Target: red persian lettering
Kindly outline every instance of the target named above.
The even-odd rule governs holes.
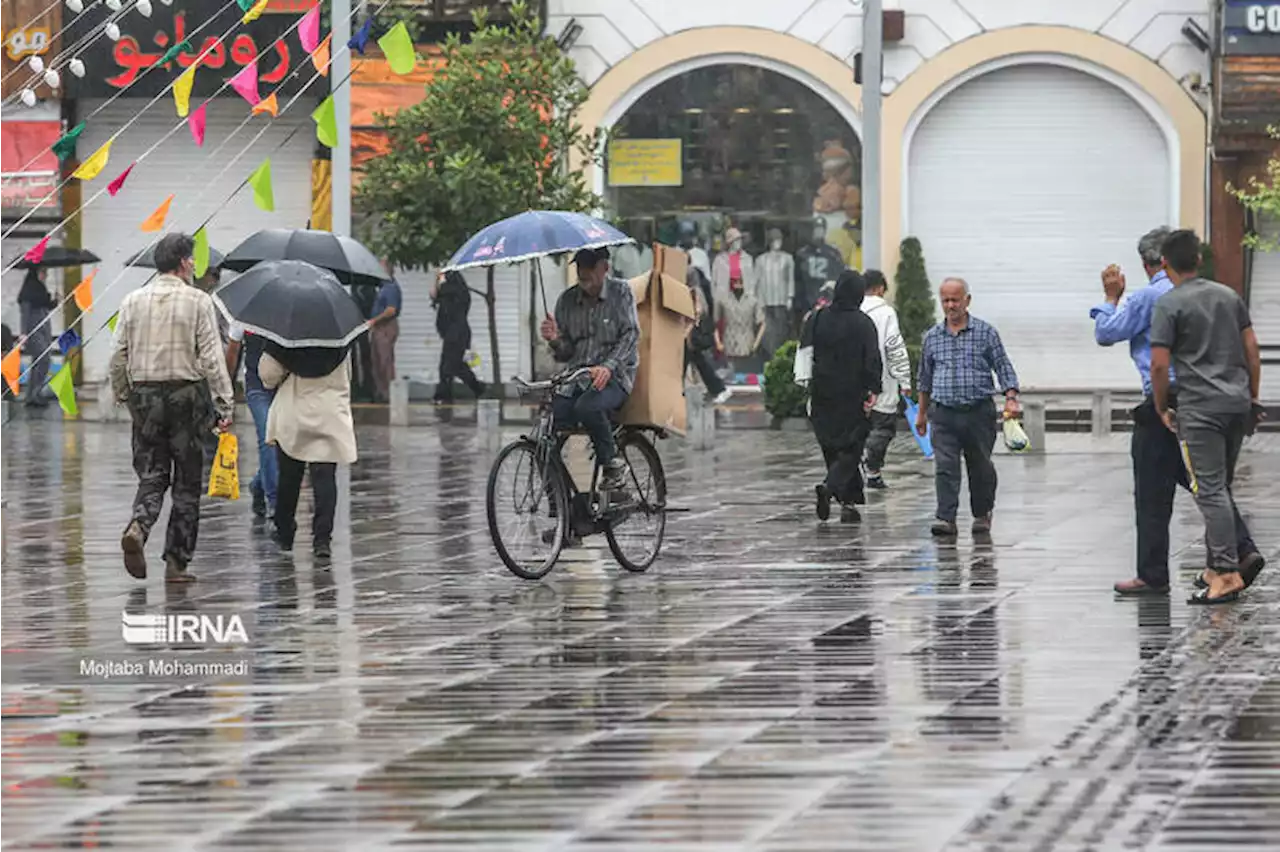
[[[274,69],[261,76],[261,80],[268,83],[278,83],[282,81],[289,69],[290,63],[290,55],[289,50],[283,39],[278,39],[274,45],[276,52],[279,57],[279,61]]]

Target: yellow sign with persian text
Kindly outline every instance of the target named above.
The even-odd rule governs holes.
[[[637,186],[681,186],[683,182],[682,173],[682,139],[617,139],[610,142],[608,153],[608,185],[614,187]]]

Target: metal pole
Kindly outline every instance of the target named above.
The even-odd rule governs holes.
[[[862,75],[862,116],[863,120],[862,157],[862,218],[863,260],[864,268],[881,268],[881,137],[883,10],[882,0],[864,0]]]
[[[351,36],[352,12],[352,0],[332,0],[332,35],[331,54],[333,58],[328,79],[332,85],[337,128],[337,143],[331,152],[331,196],[332,232],[342,236],[351,236],[351,82],[346,80],[351,69],[350,51],[345,47]]]

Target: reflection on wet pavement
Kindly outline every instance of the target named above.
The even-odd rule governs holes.
[[[601,540],[570,551],[543,583],[521,582],[502,569],[484,529],[483,490],[489,459],[465,424],[403,430],[362,427],[360,464],[344,473],[332,567],[317,564],[305,547],[283,557],[250,522],[248,501],[205,503],[194,587],[167,590],[159,577],[138,586],[123,573],[117,548],[133,488],[126,429],[112,425],[16,423],[5,428],[3,574],[4,848],[238,849],[550,849],[975,850],[1280,848],[1280,582],[1266,572],[1244,603],[1209,612],[1189,609],[1181,598],[1114,602],[1109,583],[1128,574],[1133,546],[1131,480],[1125,437],[1054,436],[1062,450],[1043,458],[999,457],[1001,492],[992,539],[938,545],[927,536],[933,493],[928,469],[903,446],[860,526],[817,525],[809,502],[818,456],[807,435],[764,432],[722,432],[717,451],[696,455],[672,440],[661,445],[675,505],[662,558],[644,576],[619,570]],[[123,653],[121,610],[173,613],[243,612],[250,618],[249,676],[229,681],[82,677],[69,661]],[[1258,439],[1243,456],[1238,493],[1264,551],[1280,559],[1280,444]],[[1182,590],[1203,558],[1196,509],[1181,495],[1173,534]]]

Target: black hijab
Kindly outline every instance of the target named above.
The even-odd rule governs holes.
[[[838,277],[832,301],[830,308],[841,311],[860,311],[866,288],[866,283],[861,273],[852,269],[845,269]]]
[[[38,309],[51,309],[54,305],[52,297],[46,286],[39,276],[39,266],[28,269],[19,293],[17,301],[20,304],[28,304]]]

